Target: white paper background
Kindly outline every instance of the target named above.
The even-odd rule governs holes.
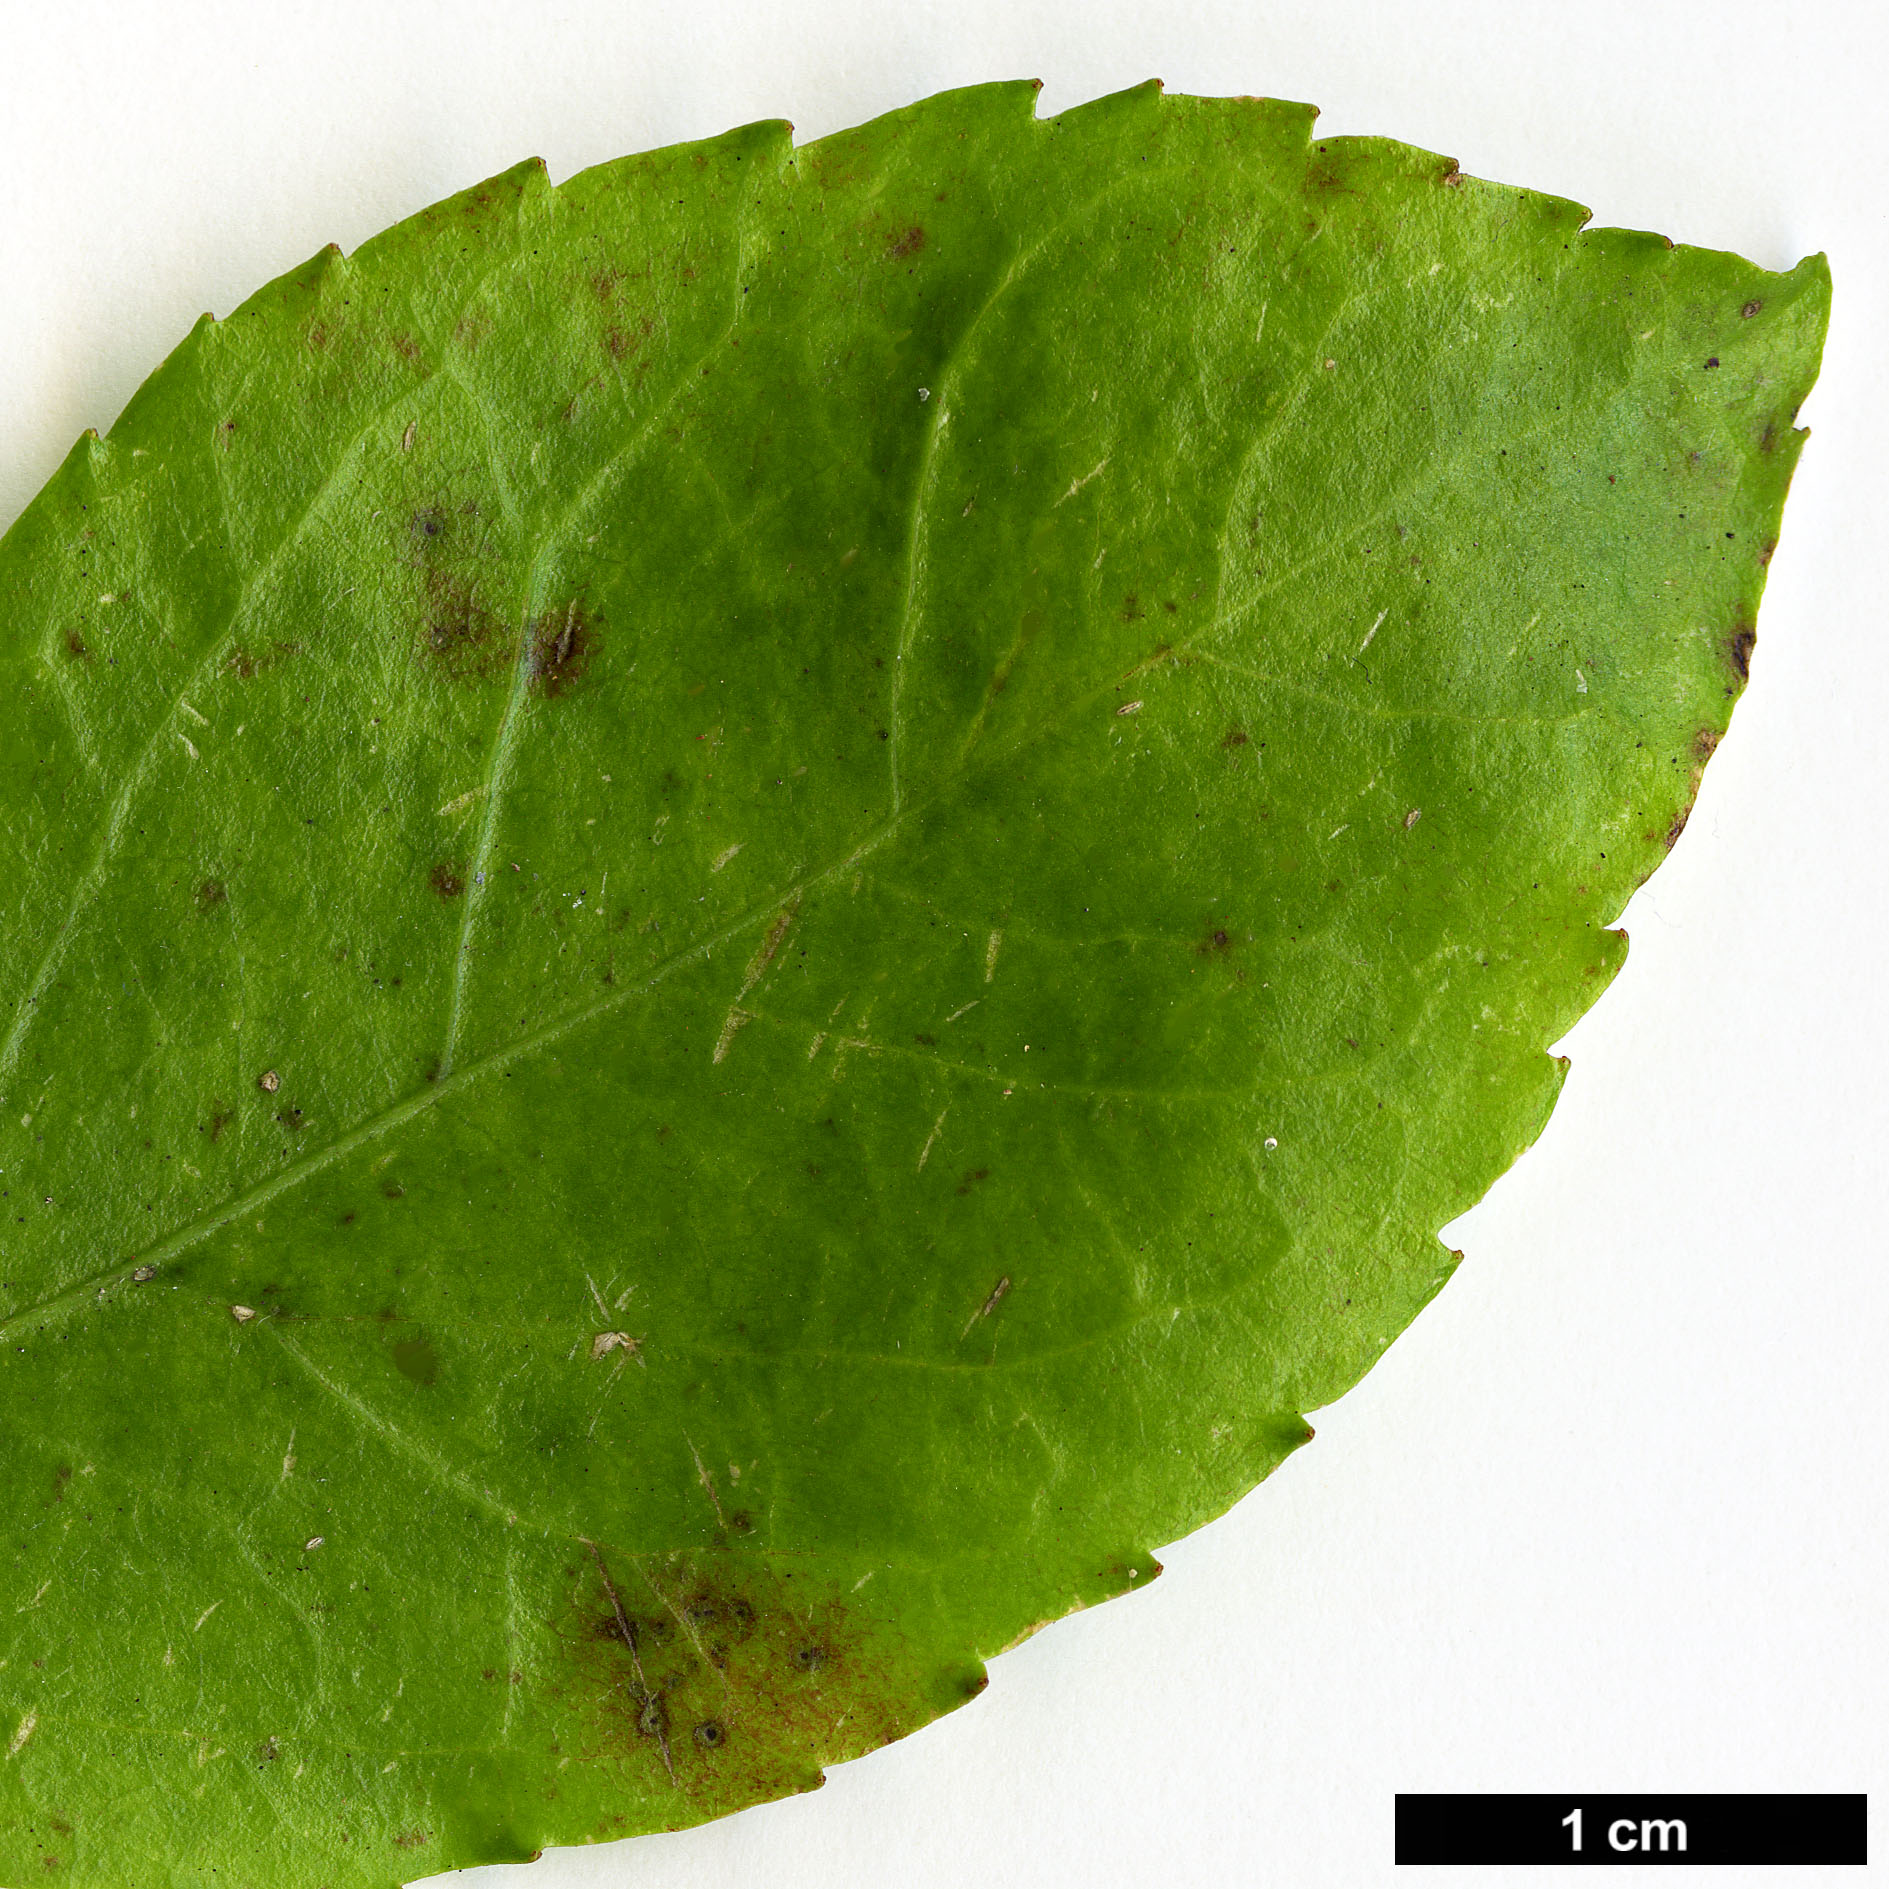
[[[1884,356],[1889,350],[1889,38],[1880,4],[1689,5],[1670,0],[1275,0],[1179,6],[1139,0],[982,0],[885,8],[856,0],[564,0],[559,4],[0,4],[0,526],[12,519],[87,424],[102,428],[203,308],[220,313],[333,238],[348,248],[432,200],[536,152],[556,177],[625,152],[781,115],[811,138],[961,82],[1040,76],[1045,114],[1157,74],[1174,90],[1271,93],[1322,103],[1322,131],[1388,134],[1450,154],[1472,173],[1574,196],[1611,222],[1739,250],[1774,268],[1826,248],[1837,286],[1827,362],[1762,616],[1752,684],[1676,853],[1627,913],[1631,962],[1569,1044],[1573,1077],[1542,1142],[1450,1236],[1467,1263],[1360,1389],[1316,1419],[1320,1439],[1223,1521],[1173,1549],[1154,1588],[1058,1626],[996,1664],[983,1699],[899,1746],[835,1771],[825,1791],[690,1833],[551,1857],[509,1889],[1028,1885],[1388,1883],[1395,1790],[1860,1790],[1884,1784],[1884,1099],[1889,542]]]

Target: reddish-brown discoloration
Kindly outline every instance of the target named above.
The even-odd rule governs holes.
[[[592,1546],[589,1565],[574,1568],[571,1613],[557,1628],[569,1660],[553,1691],[581,1726],[570,1741],[582,1762],[620,1767],[644,1792],[673,1801],[675,1824],[691,1823],[753,1803],[812,1788],[822,1780],[821,1767],[891,1742],[973,1692],[973,1681],[924,1671],[895,1632],[854,1610],[850,1590],[738,1547],[639,1557]]]
[[[587,676],[598,646],[598,625],[576,598],[562,608],[546,612],[532,626],[532,683],[547,698],[556,699],[573,691]]]
[[[225,664],[227,672],[245,681],[274,669],[300,653],[300,645],[278,639],[266,648],[254,649],[239,645],[232,650]]]

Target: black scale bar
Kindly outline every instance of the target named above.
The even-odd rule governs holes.
[[[1868,1861],[1865,1794],[1635,1794],[1631,1795],[1399,1794],[1396,1799],[1396,1862],[1400,1865],[1759,1865],[1864,1864]]]

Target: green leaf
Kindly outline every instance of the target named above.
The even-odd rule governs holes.
[[[1132,92],[1038,123],[1027,84],[954,93],[797,152],[778,123],[549,182],[529,164],[200,323],[102,441],[89,435],[3,542],[0,1405],[9,1486],[0,1680],[0,1873],[105,1884],[372,1884],[705,1818],[784,1792],[974,1696],[1002,1646],[1157,1572],[1147,1550],[1222,1511],[1310,1435],[1302,1416],[1354,1383],[1450,1273],[1436,1236],[1540,1131],[1563,1071],[1547,1052],[1622,960],[1610,920],[1672,844],[1739,689],[1829,301],[1820,258],[1785,275],[1630,232],[1379,139],[1312,141],[1306,107]]]

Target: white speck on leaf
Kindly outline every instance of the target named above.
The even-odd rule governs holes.
[[[238,1304],[230,1306],[230,1313],[234,1320],[240,1324],[249,1322],[255,1318],[257,1314],[253,1309],[243,1305]]]
[[[979,1321],[989,1316],[1010,1290],[1012,1280],[1006,1275],[1000,1278],[982,1305],[967,1322],[960,1337],[966,1336]]]
[[[9,1759],[16,1756],[32,1736],[37,1724],[37,1710],[29,1709],[22,1718],[16,1731],[9,1745],[7,1755]]]
[[[712,1063],[719,1064],[725,1060],[733,1041],[739,1030],[752,1020],[751,1014],[736,1007],[729,1011],[712,1052]]]
[[[1108,463],[1111,456],[1106,456],[1088,473],[1073,480],[1068,488],[1055,503],[1058,507],[1069,498],[1073,497],[1088,483],[1098,476]]]
[[[938,1138],[948,1111],[948,1104],[939,1114],[921,1150],[917,1165],[917,1171],[923,1171],[933,1146]]]
[[[711,863],[710,871],[718,873],[743,849],[744,842],[737,842],[724,849]]]
[[[798,900],[781,909],[758,946],[746,969],[737,1000],[745,996],[758,983],[773,961],[798,911]]]
[[[685,1440],[696,1468],[698,1479],[706,1494],[715,1514],[718,1526],[726,1527],[726,1520],[714,1484],[713,1479],[693,1441],[685,1436]]]

